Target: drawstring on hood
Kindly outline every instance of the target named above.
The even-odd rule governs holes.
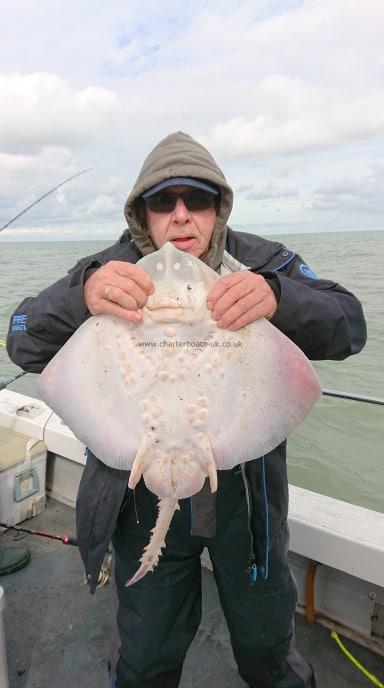
[[[233,193],[222,172],[209,152],[189,135],[179,131],[168,136],[159,143],[149,154],[144,162],[137,179],[124,207],[124,212],[132,237],[144,256],[157,250],[148,233],[144,217],[140,210],[137,202],[144,192],[164,180],[175,177],[192,177],[210,182],[220,189],[221,195],[221,200],[210,245],[204,260],[212,269],[217,270],[222,262],[226,239],[227,222],[233,205]]]

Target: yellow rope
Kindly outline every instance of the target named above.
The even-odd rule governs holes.
[[[0,339],[0,346],[1,346],[5,348],[6,344],[5,340]]]
[[[338,635],[335,631],[331,631],[331,636],[337,643],[341,649],[351,662],[369,679],[379,688],[384,688],[384,684],[379,681],[375,676],[367,671],[353,656],[347,649],[341,641]]]

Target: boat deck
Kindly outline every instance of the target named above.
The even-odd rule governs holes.
[[[27,535],[20,542],[30,548],[32,555],[29,565],[21,571],[0,578],[0,583],[5,592],[4,618],[9,668],[9,688],[70,688],[77,685],[83,688],[107,688],[106,653],[109,628],[113,615],[112,586],[108,584],[98,589],[93,597],[84,583],[83,567],[76,547],[67,546],[58,541]],[[186,659],[180,688],[216,688],[240,688],[245,685],[237,673],[226,626],[219,602],[212,574],[204,568],[203,573],[203,621]],[[309,625],[302,616],[297,615],[296,623],[297,645],[315,668],[318,688],[363,688],[374,685],[344,655],[330,636],[329,630],[317,624]],[[51,498],[44,514],[25,522],[25,528],[40,528],[52,532],[71,535],[75,533],[74,510]],[[345,640],[348,649],[366,668],[380,680],[384,678],[384,659],[349,640]],[[15,531],[7,531],[0,535],[0,545],[14,546]]]

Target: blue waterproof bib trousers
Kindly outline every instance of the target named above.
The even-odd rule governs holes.
[[[135,505],[132,496],[119,516],[113,540],[115,552],[115,571],[118,599],[117,627],[123,640],[116,668],[117,688],[176,688],[179,684],[183,661],[201,620],[201,572],[200,555],[204,547],[208,548],[213,566],[213,571],[240,675],[249,686],[257,688],[309,688],[315,685],[311,668],[295,649],[293,638],[293,618],[296,601],[296,587],[287,562],[288,535],[285,521],[277,530],[270,547],[267,579],[259,572],[252,586],[246,568],[250,547],[250,536],[247,526],[248,515],[244,484],[239,466],[230,471],[220,471],[216,508],[217,518],[216,535],[210,539],[189,535],[191,517],[189,500],[180,500],[181,510],[175,515],[166,539],[166,547],[156,569],[130,588],[125,587],[126,582],[138,568],[138,562],[157,516],[157,498],[147,490],[142,480],[135,492]]]

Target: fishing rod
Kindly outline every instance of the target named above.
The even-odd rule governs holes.
[[[84,174],[93,168],[87,168],[63,181],[51,189],[36,200],[26,208],[10,220],[4,225],[0,228],[0,232],[8,227],[17,219],[38,203],[56,190],[64,185],[68,182]],[[26,374],[26,371],[23,371],[4,381],[0,381],[0,391],[4,389],[9,385]],[[4,348],[7,346],[4,340],[0,339],[0,346]]]
[[[51,189],[40,197],[19,213],[4,225],[0,228],[0,232],[8,227],[17,219],[38,203],[56,190],[61,187],[68,182],[91,170],[93,168],[88,168],[68,178]]]
[[[376,397],[372,397],[364,395],[353,394],[344,392],[340,392],[336,390],[324,389],[322,391],[322,395],[333,397],[349,400],[384,406],[384,399]]]
[[[27,374],[27,371],[23,371],[11,377],[6,380],[2,381],[0,379],[0,391],[1,391],[7,387],[8,385],[12,383],[26,374]]]
[[[26,374],[26,370],[16,374],[10,378],[6,380],[2,381],[0,379],[0,391],[1,391],[7,387],[8,385],[12,383]],[[4,340],[0,339],[0,346],[5,348],[6,344]]]
[[[71,536],[65,535],[58,535],[44,531],[29,529],[21,527],[18,525],[9,525],[0,522],[0,527],[8,530],[9,529],[29,534],[47,538],[49,539],[61,541],[63,544],[68,545],[77,546],[77,540]]]

